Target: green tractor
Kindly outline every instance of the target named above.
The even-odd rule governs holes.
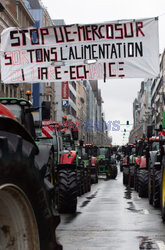
[[[113,148],[110,146],[98,146],[98,158],[99,170],[99,174],[106,174],[107,179],[115,179],[117,175],[118,172],[116,164],[115,157],[113,155]]]

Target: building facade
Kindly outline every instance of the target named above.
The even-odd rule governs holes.
[[[23,0],[19,0],[15,1],[16,0],[10,0],[6,1],[4,0],[0,0],[0,32],[2,32],[4,28],[13,27],[26,27],[33,26],[35,22],[35,21],[29,11],[24,1]],[[22,84],[5,84],[1,83],[0,88],[0,96],[3,97],[22,97],[26,98],[26,92],[27,90],[31,90],[31,84],[26,83]]]
[[[162,122],[162,120],[161,119],[165,110],[165,49],[161,56],[160,61],[160,77],[157,78],[152,80],[151,93],[151,99],[152,117],[152,123],[155,128],[158,129]]]
[[[147,134],[147,126],[152,124],[151,117],[152,113],[151,112],[151,87],[152,79],[146,79],[146,80],[141,82],[141,88],[139,92],[137,94],[137,99],[136,97],[133,103],[133,121],[134,121],[132,130],[130,131],[129,140],[130,143],[134,143],[135,141],[141,137],[145,138]]]

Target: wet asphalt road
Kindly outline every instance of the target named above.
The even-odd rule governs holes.
[[[93,184],[90,192],[89,192],[78,198],[77,214],[61,214],[61,222],[57,229],[57,237],[63,246],[63,250],[117,250],[156,249],[165,250],[165,224],[163,224],[160,214],[160,210],[156,209],[149,205],[148,200],[139,198],[137,193],[132,189],[126,188],[122,183],[122,173],[118,171],[118,175],[116,180],[106,180],[105,177],[101,176],[98,184]]]

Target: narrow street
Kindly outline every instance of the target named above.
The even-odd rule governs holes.
[[[63,250],[124,250],[147,249],[165,249],[165,226],[162,221],[160,214],[160,210],[154,208],[149,204],[148,200],[139,198],[137,192],[136,192],[125,187],[122,182],[122,174],[119,170],[116,180],[106,180],[104,176],[99,177],[99,183],[92,185],[91,193],[90,191],[78,199],[77,214],[61,214],[61,222],[57,229],[57,237],[63,246]]]

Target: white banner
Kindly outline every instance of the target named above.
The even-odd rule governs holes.
[[[99,24],[58,26],[39,28],[9,28],[4,30],[1,35],[1,48],[2,52],[1,61],[1,68],[2,82],[7,83],[32,82],[39,82],[70,81],[78,79],[87,79],[92,80],[99,79],[130,78],[152,78],[158,76],[159,72],[159,50],[158,27],[158,18],[149,18],[149,19],[117,21]]]

